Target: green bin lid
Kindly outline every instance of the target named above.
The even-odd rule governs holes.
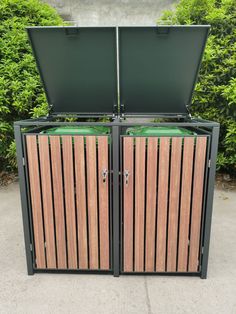
[[[192,135],[196,135],[196,133],[190,130],[184,128],[176,127],[132,127],[134,128],[129,128],[126,130],[126,134],[130,135],[139,136],[164,136],[181,136]]]
[[[66,126],[64,127],[60,127],[50,128],[39,133],[42,133],[40,134],[59,135],[68,135],[66,134],[75,135],[103,135],[108,134],[110,133],[110,129],[108,127],[100,126],[91,127],[83,126],[76,127],[70,126]]]

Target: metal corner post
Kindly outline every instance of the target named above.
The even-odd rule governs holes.
[[[120,267],[119,246],[120,246],[119,239],[119,227],[120,229],[119,220],[119,166],[119,138],[120,130],[119,126],[113,126],[112,129],[112,147],[113,155],[112,159],[113,165],[113,260],[114,276],[118,278],[120,271]]]
[[[19,181],[21,199],[22,213],[24,235],[26,258],[28,275],[33,275],[34,273],[33,268],[33,264],[31,246],[31,239],[30,230],[29,219],[28,206],[27,197],[26,182],[24,166],[23,159],[24,158],[23,153],[22,138],[21,131],[21,127],[18,125],[14,125],[14,132],[16,144],[17,158]]]
[[[215,126],[217,127],[213,127],[212,132],[210,152],[210,166],[208,180],[208,185],[206,205],[205,224],[204,234],[203,239],[203,252],[201,272],[201,278],[206,280],[207,276],[208,261],[209,253],[210,236],[211,230],[212,213],[213,207],[214,186],[215,178],[216,164],[218,147],[219,131],[219,126]]]

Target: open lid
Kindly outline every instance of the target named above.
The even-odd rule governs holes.
[[[112,114],[114,105],[117,105],[117,75],[116,52],[116,27],[75,27],[67,26],[65,27],[31,27],[27,28],[28,33],[36,60],[47,98],[52,113],[61,114],[77,113],[95,115]]]
[[[124,107],[123,111],[127,114],[187,114],[191,100],[199,69],[208,33],[209,26],[158,26],[156,27],[119,27],[119,52],[120,84],[120,102]]]

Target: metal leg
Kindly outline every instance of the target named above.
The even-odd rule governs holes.
[[[21,198],[22,214],[23,221],[24,235],[26,258],[28,275],[34,275],[33,266],[32,253],[31,249],[32,245],[31,241],[30,230],[29,218],[28,207],[27,198],[26,181],[24,168],[23,157],[23,150],[22,143],[21,128],[19,125],[15,125],[14,128],[15,139],[16,143],[17,157],[19,180]]]
[[[119,245],[119,227],[120,229],[119,222],[119,127],[117,126],[113,126],[112,129],[112,149],[113,157],[112,155],[113,161],[113,258],[114,276],[118,278],[120,271]]]
[[[206,202],[206,206],[205,225],[203,239],[203,254],[202,259],[201,278],[206,280],[207,276],[208,260],[209,254],[210,234],[211,230],[212,212],[213,206],[214,186],[215,176],[216,164],[218,145],[219,131],[219,127],[213,127],[212,133],[211,144],[210,161],[210,165],[208,181],[207,198]]]

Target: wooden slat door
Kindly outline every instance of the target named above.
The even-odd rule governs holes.
[[[75,161],[76,159],[75,166],[76,190],[77,217],[78,231],[78,240],[79,262],[79,267],[82,269],[88,269],[88,241],[87,220],[86,187],[85,159],[85,141],[82,136],[74,137]]]
[[[60,136],[50,136],[51,161],[52,169],[52,177],[53,187],[55,220],[56,238],[57,255],[58,269],[66,269],[67,267],[66,239],[65,221],[64,210],[64,202],[63,191],[62,162],[61,149]]]
[[[146,172],[145,165],[145,143],[146,139],[143,137],[136,137],[135,148],[135,215],[134,220],[135,218],[134,243],[135,248],[134,250],[135,254],[134,261],[134,271],[144,271],[144,221],[145,199],[145,170]]]
[[[34,232],[35,254],[35,266],[38,268],[46,268],[45,250],[44,235],[43,217],[41,197],[40,180],[40,176],[38,154],[37,137],[34,135],[28,135],[26,138],[27,153],[28,167],[30,186],[31,206],[32,210],[33,228]]]
[[[41,269],[106,270],[111,270],[110,254],[111,242],[110,233],[112,229],[110,225],[110,187],[109,136],[40,135],[26,135],[26,148],[30,190],[30,196],[33,220],[33,233],[35,253],[35,267]]]
[[[125,137],[123,144],[123,176],[125,176],[123,182],[123,196],[124,200],[123,211],[123,218],[124,222],[123,225],[124,241],[123,245],[124,249],[124,262],[123,260],[124,266],[124,271],[130,272],[133,271],[133,213],[134,211],[133,206],[134,200],[133,202],[134,185],[133,187],[134,165],[134,141],[132,137]]]
[[[167,137],[160,138],[159,159],[159,164],[158,187],[157,211],[157,227],[156,250],[156,271],[161,272],[165,271],[166,246],[166,235],[167,221],[168,199],[168,193],[169,171],[169,145],[170,139]]]
[[[145,257],[146,271],[154,272],[154,268],[155,258],[155,241],[156,233],[155,235],[156,217],[156,210],[157,188],[157,156],[158,148],[157,143],[158,139],[153,137],[148,138],[147,157],[147,169],[146,206],[146,244]]]
[[[65,205],[67,238],[68,267],[68,268],[72,269],[76,269],[78,265],[77,264],[77,257],[76,222],[75,204],[74,185],[74,172],[73,174],[74,168],[73,160],[72,141],[72,136],[66,136],[61,136],[62,144],[63,163],[64,183],[64,189]]]
[[[88,202],[88,214],[89,236],[89,245],[90,267],[92,269],[98,269],[98,238],[98,214],[97,191],[97,173],[96,162],[97,164],[96,155],[96,138],[91,136],[86,138],[86,145],[87,167],[87,178]]]
[[[108,138],[100,136],[97,140],[98,140],[98,186],[99,202],[98,200],[99,206],[99,230],[100,252],[100,268],[103,270],[108,270],[109,268],[109,209],[109,163],[108,140]]]
[[[202,214],[203,192],[204,184],[205,160],[206,150],[206,137],[197,137],[195,156],[195,166],[194,164],[195,169],[193,183],[192,209],[191,218],[190,242],[189,257],[189,261],[188,270],[195,273],[198,269],[198,264],[200,232],[201,230],[200,226],[201,222]]]
[[[182,179],[181,195],[180,214],[179,242],[178,253],[178,271],[183,272],[187,271],[188,246],[189,226],[191,198],[192,177],[193,169],[193,165],[194,143],[194,137],[186,137],[184,140],[183,156]]]
[[[38,138],[39,146],[39,152],[40,162],[39,162],[41,174],[41,180],[42,198],[43,204],[44,222],[45,238],[46,248],[47,264],[47,268],[56,268],[56,252],[55,245],[54,228],[51,227],[54,226],[53,201],[52,194],[52,186],[50,166],[49,146],[48,143],[48,136],[41,136]]]
[[[171,272],[176,271],[177,242],[178,236],[178,224],[179,206],[180,192],[181,162],[182,142],[182,138],[178,137],[172,139],[171,151],[170,174],[170,179],[169,202],[169,211],[168,232],[168,236],[167,259],[167,271]]]
[[[127,272],[199,272],[201,226],[203,206],[204,182],[206,167],[207,136],[169,137],[134,137],[124,136],[122,140],[123,144],[123,166],[122,170],[123,178],[123,212],[122,216],[123,230],[122,236],[123,242],[123,260],[122,271]],[[128,174],[128,181],[125,175]]]

